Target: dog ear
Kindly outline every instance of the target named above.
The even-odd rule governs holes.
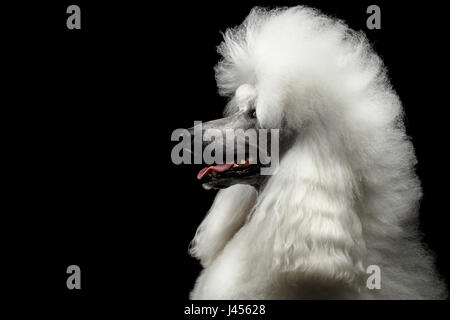
[[[251,209],[254,205],[256,200],[256,191],[252,186],[238,184],[219,191],[217,194],[213,204],[208,213],[198,228],[189,248],[190,254],[200,260],[203,267],[208,266],[218,255],[228,242],[244,223]]]
[[[362,232],[362,225],[357,211],[354,176],[351,170],[335,159],[319,159],[307,149],[298,150],[294,147],[282,160],[278,171],[270,180],[260,196],[253,215],[255,232],[255,237],[264,237],[264,239],[253,239],[252,243],[267,243],[266,247],[261,249],[272,253],[272,270],[292,281],[335,283],[353,284],[362,282],[365,272],[362,263],[366,253],[366,247]],[[258,246],[254,246],[255,252]]]

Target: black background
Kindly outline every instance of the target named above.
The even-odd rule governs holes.
[[[425,235],[425,241],[436,254],[438,270],[449,280],[448,225],[447,119],[448,97],[448,53],[444,45],[447,34],[444,9],[436,1],[420,5],[379,1],[240,1],[141,4],[129,2],[79,1],[66,1],[22,3],[2,14],[14,18],[7,22],[8,54],[4,61],[8,68],[5,101],[9,115],[4,117],[6,142],[14,149],[7,156],[12,165],[8,169],[13,178],[5,196],[14,203],[6,210],[12,222],[4,226],[14,234],[4,243],[13,255],[3,263],[12,269],[8,277],[21,294],[31,294],[77,304],[110,298],[152,299],[185,302],[200,270],[198,262],[187,255],[188,245],[214,197],[215,191],[204,191],[195,178],[199,166],[173,166],[169,153],[175,144],[169,140],[173,129],[191,127],[194,120],[207,120],[219,117],[227,100],[217,95],[213,68],[219,57],[215,50],[226,28],[240,24],[253,6],[311,5],[346,21],[352,29],[364,31],[387,65],[392,82],[404,105],[408,133],[413,139],[419,163],[417,168],[424,190],[421,212],[421,229]],[[82,291],[66,289],[66,267],[72,264],[80,265],[82,272]],[[66,29],[66,7],[77,3],[81,8],[82,30]],[[381,30],[366,30],[366,7],[377,3],[381,8]]]

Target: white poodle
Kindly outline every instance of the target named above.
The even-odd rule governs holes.
[[[383,63],[373,51],[364,35],[351,30],[341,21],[332,19],[308,7],[271,10],[253,9],[242,25],[226,32],[219,50],[223,57],[216,68],[216,76],[220,93],[231,98],[225,112],[228,117],[203,124],[208,128],[280,128],[280,165],[272,176],[258,176],[252,165],[219,165],[204,169],[199,175],[205,187],[220,188],[212,207],[199,228],[191,244],[190,253],[201,261],[204,268],[191,294],[191,299],[433,299],[446,297],[446,288],[434,269],[432,257],[421,244],[417,229],[417,217],[422,188],[414,170],[416,160],[412,144],[404,131],[402,107],[398,97],[390,85]],[[380,271],[380,286],[374,288],[367,285],[369,265]]]

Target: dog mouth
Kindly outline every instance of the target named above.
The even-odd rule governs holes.
[[[203,186],[207,189],[212,188],[225,188],[233,184],[241,182],[241,183],[250,182],[250,183],[259,176],[260,165],[253,163],[247,158],[239,163],[219,164],[203,168],[197,175],[197,179],[201,181]]]
[[[200,170],[197,176],[198,181],[199,180],[206,180],[209,178],[214,178],[219,177],[226,174],[225,172],[232,171],[240,171],[245,168],[246,168],[253,165],[250,162],[248,158],[245,160],[241,161],[241,163],[237,164],[238,163],[220,164],[215,165],[207,167],[206,167]]]

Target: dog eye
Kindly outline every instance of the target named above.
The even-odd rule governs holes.
[[[257,117],[256,112],[255,110],[251,110],[249,113],[249,117],[253,119],[255,119]]]

